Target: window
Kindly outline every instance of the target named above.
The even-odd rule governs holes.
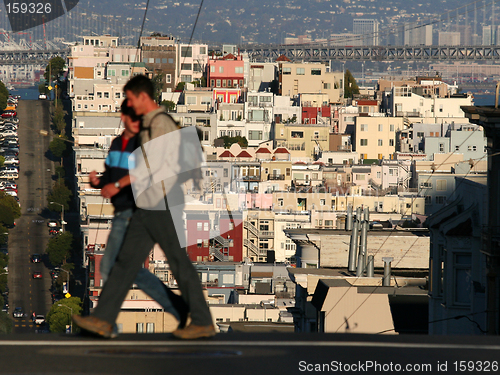
[[[100,99],[102,98],[102,92],[97,92],[97,98]]]
[[[445,180],[436,180],[436,190],[439,191],[446,191],[447,189],[447,181]]]
[[[389,146],[394,146],[394,139],[390,139],[389,142]]]
[[[282,71],[282,74],[285,75],[290,75],[291,73],[291,68],[289,67],[284,67]]]
[[[115,92],[115,99],[120,99],[121,95],[121,93],[119,92]]]
[[[109,69],[108,72],[108,76],[114,76],[116,75],[116,71],[113,69]]]
[[[209,224],[210,223],[207,222],[203,223],[203,229],[204,231],[208,231],[209,229]]]
[[[197,222],[197,231],[202,231],[203,222],[202,224],[202,222]]]
[[[365,174],[359,174],[357,175],[356,176],[356,180],[365,180]]]
[[[105,99],[109,99],[109,92],[104,92],[104,97]]]
[[[321,75],[321,69],[316,68],[312,68],[311,71],[311,75]]]
[[[238,74],[243,74],[243,67],[235,67],[235,73]]]
[[[192,47],[181,47],[181,57],[192,57]]]
[[[192,70],[192,64],[188,63],[185,63],[181,64],[181,70]]]
[[[207,105],[211,103],[211,97],[207,96],[205,96],[201,98],[201,104],[203,105]]]
[[[424,136],[424,132],[417,132],[417,137],[419,138],[423,138]]]
[[[460,150],[460,146],[456,145],[458,146],[455,146],[455,152],[458,152]]]
[[[216,66],[212,65],[210,67],[210,72],[213,73],[215,72],[215,67]]]
[[[367,146],[368,144],[368,139],[360,139],[360,146]]]
[[[201,55],[207,54],[207,51],[205,46],[201,46],[203,47],[200,47],[199,54],[203,54]]]
[[[166,77],[166,83],[171,83],[171,74],[167,74]]]
[[[218,79],[216,81],[216,87],[221,87],[221,81],[222,80]]]
[[[124,77],[128,77],[130,73],[131,72],[127,69],[122,69],[121,72],[121,76]]]
[[[323,83],[323,89],[328,90],[332,89],[331,88],[331,83]]]
[[[296,74],[299,75],[305,75],[305,68],[296,68]]]
[[[436,204],[444,204],[446,201],[446,197],[444,196],[436,196],[435,198]]]
[[[444,152],[444,143],[440,143],[439,146],[439,150],[440,152]]]
[[[191,82],[192,80],[192,75],[181,75],[181,81],[184,82]]]
[[[425,195],[425,204],[427,205],[431,205],[432,203],[432,197],[427,195],[426,197]]]
[[[196,105],[197,103],[197,97],[195,96],[187,96],[186,99],[187,104]]]
[[[137,323],[136,326],[136,333],[144,333],[144,323]]]
[[[248,139],[251,140],[262,140],[262,131],[249,131],[248,134]]]
[[[395,126],[392,124],[390,124],[390,131],[393,132],[394,132]]]
[[[162,64],[166,64],[167,62],[167,58],[162,58],[161,62],[162,60]]]
[[[224,71],[224,67],[223,66],[219,66],[219,73],[223,73]]]
[[[321,206],[325,206],[326,202],[326,200],[324,199],[320,199],[320,204]]]
[[[379,170],[376,174],[377,178],[380,179],[381,177],[381,173]]]
[[[203,240],[201,239],[197,239],[197,247],[200,248],[202,247]]]
[[[472,282],[471,267],[471,263],[472,257],[470,253],[454,253],[453,274],[454,279],[453,298],[453,303],[459,305],[470,305],[470,299]]]
[[[378,139],[378,146],[383,146],[383,140],[382,139]]]
[[[378,130],[379,132],[383,131],[383,124],[378,124]]]
[[[360,130],[363,131],[368,131],[368,125],[366,124],[361,124],[360,126]]]
[[[147,323],[146,326],[146,332],[149,333],[154,333],[154,323]]]
[[[161,58],[155,58],[155,62],[156,64],[160,64],[161,62]]]

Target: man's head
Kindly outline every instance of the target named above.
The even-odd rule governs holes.
[[[133,108],[127,105],[127,98],[121,103],[121,119],[124,124],[125,128],[124,133],[123,133],[126,138],[130,138],[138,134],[140,130],[141,119],[140,116],[137,116]]]
[[[148,113],[152,110],[156,108],[156,104],[154,101],[154,87],[152,81],[144,75],[137,75],[130,79],[124,87],[127,99],[127,106],[132,107],[137,115],[143,115]]]

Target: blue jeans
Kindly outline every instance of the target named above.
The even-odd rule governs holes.
[[[116,213],[112,221],[112,227],[108,239],[104,254],[100,263],[100,270],[104,285],[105,284],[118,256],[121,248],[133,213],[133,209],[127,209]],[[167,293],[167,289],[163,282],[145,268],[141,268],[138,272],[134,283],[142,290],[159,303],[163,307],[164,311],[172,314],[176,319],[180,320],[180,315],[176,308],[172,305],[171,299]]]

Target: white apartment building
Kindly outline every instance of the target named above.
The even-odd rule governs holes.
[[[177,44],[177,70],[176,85],[180,82],[191,82],[201,80],[205,71],[208,60],[208,45],[204,44],[194,44],[190,45],[186,44]]]

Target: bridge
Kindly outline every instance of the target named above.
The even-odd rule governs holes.
[[[0,65],[18,65],[39,64],[46,65],[49,61],[51,59],[57,56],[59,56],[65,59],[69,53],[69,47],[68,49],[48,50],[26,50],[4,51],[0,51]]]
[[[399,60],[424,61],[489,61],[500,60],[500,46],[377,46],[335,46],[316,44],[300,44],[296,45],[249,45],[239,47],[242,51],[247,52],[252,60],[259,61],[275,61],[279,56],[283,55],[293,61],[321,62],[336,61],[395,61]]]

